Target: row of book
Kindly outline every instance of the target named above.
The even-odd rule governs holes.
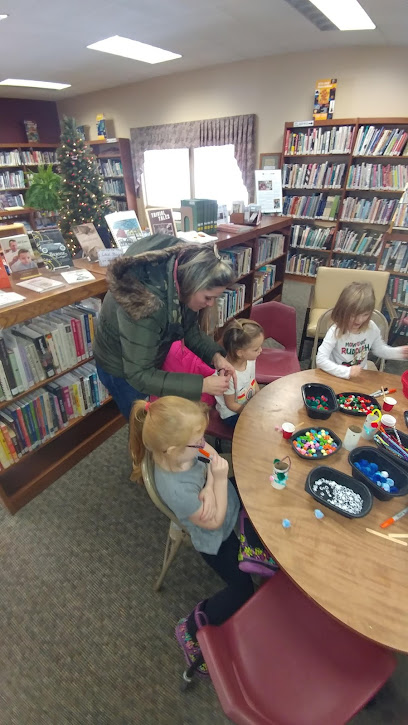
[[[353,154],[358,155],[391,156],[404,156],[408,155],[408,132],[404,129],[387,129],[383,126],[380,127],[371,125],[360,126],[358,131],[354,147]]]
[[[368,230],[361,232],[346,228],[338,230],[336,235],[334,249],[335,252],[349,252],[355,254],[365,254],[367,255],[378,256],[381,250],[383,241],[383,234],[375,234]]]
[[[115,211],[128,211],[128,206],[126,201],[122,201],[117,199],[111,199],[111,205],[110,203],[111,208]]]
[[[25,180],[23,170],[11,172],[6,172],[0,173],[0,189],[21,188],[25,187]]]
[[[255,244],[254,252],[255,256],[254,262],[255,266],[269,262],[280,256],[284,253],[284,236],[281,234],[269,234],[267,235],[263,235],[258,238]]]
[[[254,275],[253,292],[253,300],[256,300],[261,297],[265,295],[273,286],[275,282],[276,272],[276,265],[267,264],[261,267],[256,271]]]
[[[396,209],[395,217],[393,220],[394,226],[399,228],[408,229],[408,203],[405,201],[406,193],[404,193],[403,198],[405,200],[399,203]]]
[[[96,299],[90,298],[84,302],[65,307],[3,330],[0,336],[0,400],[9,400],[48,378],[52,377],[92,357],[92,347],[100,302]]]
[[[216,233],[217,229],[218,209],[218,201],[209,199],[185,199],[181,201],[181,231],[189,231],[204,232],[208,234]]]
[[[394,199],[387,199],[374,197],[369,199],[349,196],[344,199],[342,210],[341,221],[360,221],[378,224],[389,224],[398,205],[398,200]]]
[[[302,196],[288,195],[283,198],[283,215],[287,215],[296,217],[313,218],[332,220],[336,219],[340,204],[340,195],[331,196],[323,193],[306,196]]]
[[[350,167],[347,180],[346,188],[351,189],[370,189],[402,191],[405,186],[408,182],[408,166],[400,164],[391,165],[389,164],[376,164],[362,163],[360,164],[352,164]]]
[[[367,262],[359,260],[347,258],[345,259],[336,258],[332,258],[329,266],[336,268],[342,268],[355,269],[375,271],[376,267],[376,262]]]
[[[408,307],[408,280],[401,277],[391,275],[388,282],[387,291],[388,294],[394,304],[401,304]]]
[[[243,310],[245,302],[245,285],[241,284],[235,284],[225,290],[220,296],[217,301],[218,315],[218,326],[221,327],[231,318]]]
[[[109,194],[125,195],[125,190],[124,183],[122,179],[114,179],[110,178],[103,181],[103,189],[104,193]]]
[[[286,272],[299,275],[314,277],[317,275],[317,271],[320,266],[325,266],[326,262],[324,258],[301,254],[293,253],[288,256],[286,268]]]
[[[237,245],[221,251],[220,252],[221,258],[229,263],[234,273],[236,279],[237,279],[250,272],[251,268],[252,248],[244,245]]]
[[[406,241],[394,240],[385,244],[379,267],[380,270],[388,270],[408,274],[408,244]]]
[[[337,154],[350,153],[354,127],[352,126],[334,126],[330,128],[318,127],[309,128],[304,131],[300,131],[288,129],[286,133],[285,142],[285,155],[308,154]]]
[[[113,159],[103,160],[98,160],[99,169],[102,176],[108,177],[111,176],[123,177],[123,169],[121,161]]]
[[[17,194],[9,192],[3,193],[2,194],[0,189],[0,210],[3,208],[11,208],[15,207],[22,208],[24,207],[24,198],[21,193]]]
[[[108,397],[108,392],[99,380],[94,363],[86,363],[73,371],[35,390],[0,410],[0,470],[8,468],[25,454],[37,448],[67,426],[72,419],[85,416],[104,402]]]
[[[386,307],[383,312],[391,324],[390,325],[390,334],[394,335],[395,333],[404,338],[403,342],[408,340],[408,325],[404,324],[404,321],[407,315],[407,311],[404,309],[396,309],[394,319],[390,320],[388,315]]]
[[[346,164],[342,163],[338,163],[324,162],[326,163],[302,164],[284,164],[282,171],[282,186],[285,188],[341,188],[343,181],[346,168]]]
[[[32,165],[56,163],[56,153],[53,151],[31,151],[29,150],[25,151],[16,149],[14,150],[0,151],[0,166],[9,166]]]
[[[323,249],[329,249],[331,244],[331,239],[334,229],[333,227],[311,227],[307,225],[292,225],[291,230],[290,244],[292,248],[302,247],[300,248]]]

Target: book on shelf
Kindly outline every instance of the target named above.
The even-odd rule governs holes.
[[[245,302],[245,295],[246,289],[244,284],[234,284],[227,288],[220,296],[217,300],[218,322],[218,326],[221,327],[231,318],[243,310]]]
[[[126,196],[125,188],[124,184],[123,179],[105,178],[102,183],[103,188],[103,192],[108,195]]]
[[[236,279],[250,272],[251,267],[252,249],[251,247],[243,245],[239,245],[219,251],[219,253],[221,258],[229,263],[233,271]]]
[[[343,181],[346,168],[346,164],[342,163],[324,162],[325,163],[299,164],[295,164],[285,163],[282,170],[282,183],[284,188],[293,188],[298,189],[305,188],[309,188],[313,189],[318,188],[341,188]]]
[[[350,126],[314,127],[303,131],[287,129],[285,138],[284,155],[290,155],[337,154],[350,153],[353,134],[354,126]]]
[[[277,233],[268,234],[260,236],[256,241],[254,247],[255,258],[254,259],[255,266],[266,263],[280,256],[284,253],[284,235]]]
[[[340,268],[356,269],[365,270],[376,271],[376,262],[371,262],[358,260],[355,258],[336,258],[332,258],[330,264],[331,267]]]
[[[325,220],[335,220],[337,216],[341,199],[340,195],[328,195],[324,193],[316,193],[308,196],[288,195],[284,197],[283,204],[283,215],[287,215],[302,218],[313,218]]]
[[[387,291],[388,294],[393,303],[398,305],[399,304],[406,306],[408,305],[408,280],[401,277],[391,275],[388,282]]]
[[[0,210],[7,211],[13,211],[25,208],[24,207],[24,198],[21,193],[17,194],[9,192],[0,193]]]
[[[357,156],[406,156],[408,153],[408,135],[405,129],[388,129],[383,126],[366,125],[359,128],[353,150],[353,154]]]
[[[25,188],[26,184],[24,176],[24,172],[21,170],[17,170],[13,171],[6,171],[0,173],[0,191],[4,190]]]
[[[360,164],[352,164],[349,169],[346,186],[347,189],[366,190],[402,191],[408,182],[408,166],[400,164],[376,164],[364,162]]]
[[[326,263],[324,258],[307,254],[307,255],[295,253],[290,253],[287,260],[286,272],[303,276],[315,277],[317,275],[317,271],[320,266],[325,266]]]
[[[291,226],[290,246],[294,248],[325,249],[325,250],[330,248],[331,238],[334,232],[334,227],[311,227],[307,225],[295,225],[297,224]]]
[[[101,175],[105,177],[123,177],[123,169],[121,161],[118,159],[108,159],[104,160],[98,159],[98,164]]]
[[[400,240],[387,241],[385,244],[379,267],[380,270],[387,270],[401,273],[408,274],[408,242]]]
[[[332,119],[334,111],[336,90],[337,86],[337,79],[325,79],[316,81],[316,88],[314,97],[313,118],[315,121]]]
[[[337,230],[333,252],[350,252],[354,254],[362,254],[378,256],[381,250],[383,239],[383,234],[374,233],[368,230],[362,232],[347,228]]]
[[[24,120],[24,124],[27,140],[27,142],[32,143],[36,143],[40,141],[37,125],[37,122],[32,120]]]
[[[386,199],[377,197],[365,198],[350,196],[345,198],[343,203],[341,221],[354,221],[387,225],[390,223],[398,204],[398,200],[394,199]]]
[[[210,234],[216,233],[217,228],[218,204],[216,200],[206,199],[185,199],[181,201],[181,232],[189,231],[204,232]]]
[[[255,271],[254,275],[253,290],[253,294],[252,299],[255,300],[264,295],[270,290],[271,290],[275,282],[276,272],[276,265],[266,264]]]

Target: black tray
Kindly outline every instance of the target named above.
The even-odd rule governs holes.
[[[297,455],[303,460],[308,460],[315,461],[325,459],[339,451],[342,445],[341,439],[331,430],[322,426],[309,426],[309,427],[301,429],[295,432],[291,437],[292,448]],[[323,429],[327,431],[337,445],[336,450],[330,453],[325,456],[320,453],[314,457],[312,456],[305,456],[299,453],[296,448],[293,444],[294,439],[304,434],[313,429]]]
[[[306,479],[305,490],[319,503],[348,518],[361,518],[368,514],[372,507],[373,503],[373,498],[371,492],[365,484],[356,479],[338,470],[324,466],[318,466],[311,470]],[[346,487],[359,494],[363,500],[363,506],[362,511],[358,514],[354,514],[344,511],[321,497],[311,489],[311,485],[320,478],[324,478],[332,480]]]
[[[338,411],[348,415],[362,417],[366,417],[367,413],[361,412],[342,409],[338,400],[340,397],[352,395],[362,396],[369,400],[373,404],[375,408],[381,409],[381,405],[378,400],[374,397],[362,392],[351,391],[342,393],[336,395],[338,406]]]
[[[337,411],[338,405],[334,390],[329,386],[316,383],[310,383],[302,386],[301,389],[303,400],[307,414],[310,418],[315,419],[325,420],[329,418],[333,412]],[[329,409],[327,410],[322,409],[318,410],[308,405],[306,398],[309,396],[319,396],[323,395],[328,398]]]
[[[396,463],[408,472],[408,461],[405,461],[397,456],[392,450],[391,447],[389,450],[380,444],[378,444],[374,439],[374,443],[378,446],[379,451]],[[408,435],[404,433],[397,429],[402,445],[406,448],[408,448]]]
[[[376,498],[385,501],[408,494],[408,474],[403,468],[398,465],[389,457],[384,455],[383,452],[376,448],[375,447],[358,447],[349,453],[348,460],[352,468],[353,476],[367,485],[370,489]],[[387,470],[394,481],[395,485],[399,490],[394,493],[384,491],[381,487],[377,485],[357,468],[355,467],[354,462],[364,458],[370,462],[374,462],[379,466],[379,470]]]

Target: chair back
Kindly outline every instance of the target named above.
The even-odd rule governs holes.
[[[314,292],[313,308],[324,309],[328,309],[334,307],[340,294],[344,288],[353,282],[368,282],[372,284],[375,296],[375,305],[377,309],[381,309],[383,300],[386,293],[389,277],[389,273],[380,271],[345,269],[328,267],[319,267],[317,274]]]
[[[317,323],[316,327],[311,358],[311,368],[316,368],[316,362],[317,350],[319,342],[326,334],[328,330],[333,323],[331,316],[333,308],[331,308],[321,315]],[[389,329],[388,323],[384,315],[379,310],[375,309],[371,315],[371,319],[379,328],[381,335],[386,343],[388,339]],[[384,370],[384,360],[381,361],[380,370]]]
[[[181,529],[184,530],[182,525],[178,519],[168,506],[163,501],[157,491],[154,475],[154,464],[152,456],[150,452],[146,450],[141,466],[143,481],[150,498],[157,508],[164,514],[177,526]]]
[[[286,350],[292,351],[296,351],[296,310],[292,307],[277,301],[272,301],[257,305],[253,305],[251,309],[250,318],[262,326],[266,338],[272,338],[279,343],[284,346]]]

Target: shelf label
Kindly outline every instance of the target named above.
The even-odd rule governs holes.
[[[311,120],[307,120],[295,121],[294,120],[293,127],[310,127],[314,126],[314,120],[312,119]]]

